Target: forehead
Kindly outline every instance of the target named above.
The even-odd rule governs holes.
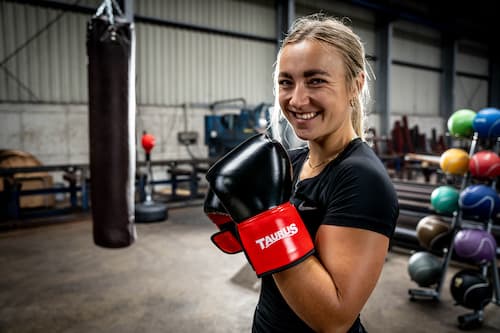
[[[338,49],[331,45],[313,40],[304,40],[299,42],[289,44],[283,47],[279,60],[279,64],[280,72],[293,72],[302,71],[314,68],[329,72],[330,73],[343,73],[343,63],[342,58]]]

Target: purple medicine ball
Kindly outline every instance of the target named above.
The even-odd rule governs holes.
[[[500,208],[500,198],[497,193],[493,188],[482,184],[470,185],[461,192],[459,198],[459,206],[461,209],[464,216],[476,216],[482,219],[489,219],[497,214]]]
[[[454,246],[456,254],[463,259],[471,260],[475,262],[492,261],[496,256],[496,251],[497,245],[495,239],[491,234],[484,230],[474,229],[463,229],[458,232],[454,240]]]

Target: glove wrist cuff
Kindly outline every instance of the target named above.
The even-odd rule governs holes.
[[[249,260],[258,276],[262,276],[283,270],[297,264],[314,252],[314,246],[310,236],[301,218],[296,209],[291,203],[288,202],[272,208],[248,219],[237,225],[242,245]]]

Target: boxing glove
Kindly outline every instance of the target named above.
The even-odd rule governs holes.
[[[210,168],[206,175],[211,188],[235,223],[240,242],[246,255],[256,274],[260,277],[284,270],[297,264],[314,253],[314,246],[310,236],[296,209],[289,201],[292,188],[292,172],[290,160],[282,145],[263,134],[257,134],[242,143],[225,155]]]
[[[236,226],[231,217],[226,211],[217,197],[209,187],[204,203],[204,211],[208,218],[217,226],[220,231],[212,235],[211,238],[212,242],[222,251],[229,254],[235,254],[242,251],[241,245],[237,238],[236,230]]]

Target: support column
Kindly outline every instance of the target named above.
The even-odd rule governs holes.
[[[443,35],[442,46],[442,65],[443,71],[440,90],[440,115],[445,121],[442,123],[444,124],[443,133],[447,133],[447,120],[455,110],[455,82],[456,64],[457,42],[453,35]]]
[[[500,50],[500,46],[491,44],[490,46],[489,71],[490,80],[489,80],[488,103],[488,107],[493,107],[500,108]]]
[[[390,119],[391,107],[390,103],[391,99],[391,74],[392,54],[391,50],[393,30],[393,21],[386,17],[377,17],[376,34],[376,85],[375,89],[376,93],[376,97],[375,112],[379,114],[380,118],[379,124],[378,135],[383,136],[389,135],[390,127]]]
[[[276,3],[276,20],[277,26],[276,28],[277,32],[276,36],[277,42],[277,49],[279,50],[280,45],[288,30],[291,25],[295,19],[295,0],[277,0]]]

